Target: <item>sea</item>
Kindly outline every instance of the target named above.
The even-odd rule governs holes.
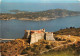
[[[23,30],[37,30],[45,28],[46,31],[51,32],[60,31],[58,30],[63,29],[71,27],[76,27],[76,28],[80,27],[80,16],[67,16],[69,17],[58,18],[53,20],[43,21],[30,21],[26,20],[28,21],[24,20],[0,20],[0,38],[6,38],[11,39],[22,38],[24,35],[25,31]],[[80,11],[80,3],[6,3],[2,2],[0,5],[0,13],[11,13],[10,10],[17,10],[24,11],[35,12],[48,10],[53,9],[65,9],[75,11]]]

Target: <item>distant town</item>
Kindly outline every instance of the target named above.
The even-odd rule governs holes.
[[[53,9],[44,11],[34,12],[30,12],[24,11],[14,10],[10,10],[11,13],[0,13],[0,20],[10,20],[14,19],[21,20],[31,20],[35,21],[46,20],[50,20],[62,17],[73,16],[80,15],[80,12],[78,11],[72,11],[64,9]]]

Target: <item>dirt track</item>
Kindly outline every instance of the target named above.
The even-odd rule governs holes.
[[[58,37],[62,39],[70,40],[72,42],[66,43],[68,44],[63,44],[59,46],[53,48],[46,51],[41,52],[41,54],[44,54],[42,53],[47,52],[51,50],[56,49],[62,47],[71,45],[76,44],[79,40],[80,42],[80,37],[74,36],[62,35],[58,35],[55,37]]]

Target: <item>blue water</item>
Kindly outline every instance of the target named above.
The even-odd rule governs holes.
[[[9,21],[0,20],[0,38],[22,38],[24,35],[24,30],[27,30],[25,29],[30,30],[36,30],[44,28],[46,29],[46,31],[52,32],[57,31],[61,29],[63,29],[67,27],[80,27],[80,16],[72,16],[70,17],[58,18],[58,19],[46,21],[28,21],[14,20],[7,20]],[[35,12],[36,11],[40,11],[52,9],[60,8],[61,9],[65,9],[77,11],[80,11],[80,4],[78,3],[64,3],[66,4],[62,3],[52,3],[40,4],[36,3],[38,4],[24,3],[25,4],[21,3],[2,3],[0,6],[1,12],[5,12],[3,13],[9,12],[9,10],[16,10],[14,9],[25,11],[31,11]]]
[[[25,29],[30,30],[36,30],[44,28],[46,29],[46,31],[52,32],[57,31],[61,29],[63,29],[67,27],[80,27],[80,16],[74,16],[70,17],[60,18],[54,20],[44,21],[25,21],[15,20],[3,21],[5,20],[0,20],[1,23],[2,21],[1,26],[2,24],[1,29],[1,36],[0,37],[3,38],[22,38],[24,35],[24,30],[27,30]]]

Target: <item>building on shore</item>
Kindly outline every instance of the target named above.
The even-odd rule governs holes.
[[[23,38],[26,39],[30,39],[30,44],[32,44],[39,41],[41,39],[50,40],[51,41],[55,41],[53,34],[53,32],[45,32],[45,29],[41,29],[39,30],[25,30],[25,33]]]

